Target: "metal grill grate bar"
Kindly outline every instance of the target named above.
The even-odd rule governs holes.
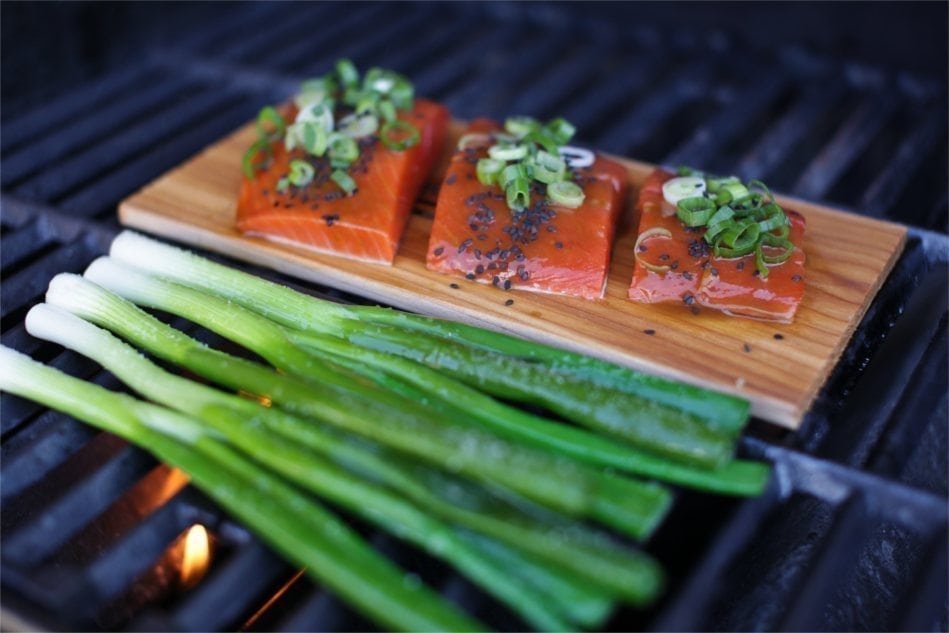
[[[823,199],[832,186],[841,175],[870,143],[896,111],[898,100],[894,95],[885,92],[868,95],[834,136],[830,142],[810,164],[793,187],[794,193],[804,198]]]
[[[196,120],[213,115],[229,106],[237,96],[229,91],[204,90],[192,95],[179,106],[173,109],[156,112],[153,116],[143,119],[60,163],[54,171],[40,173],[24,182],[16,188],[17,193],[30,198],[48,201],[59,199],[99,175],[110,173],[138,153],[163,140],[188,131]]]
[[[54,552],[122,495],[155,465],[155,460],[135,447],[126,447],[93,474],[79,483],[51,507],[46,508],[41,517],[6,537],[5,560],[21,566],[35,565]]]
[[[4,188],[14,186],[16,182],[41,169],[49,169],[55,165],[53,171],[57,171],[63,158],[80,151],[116,130],[147,116],[151,112],[168,107],[170,100],[189,91],[198,89],[197,85],[180,84],[157,73],[142,77],[143,86],[116,97],[107,104],[84,116],[73,124],[53,130],[42,138],[33,139],[30,144],[3,159],[2,184]]]
[[[11,121],[3,123],[0,145],[4,154],[15,150],[28,140],[36,136],[50,133],[54,129],[70,122],[92,107],[105,102],[117,95],[125,92],[138,81],[140,75],[148,69],[138,67],[121,70],[105,76],[100,80],[93,82],[61,99],[55,99]]]

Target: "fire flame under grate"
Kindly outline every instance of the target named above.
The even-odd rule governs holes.
[[[909,243],[797,436],[753,423],[741,451],[774,462],[777,476],[763,498],[739,501],[683,493],[648,549],[668,568],[671,584],[665,598],[649,612],[619,611],[609,625],[616,629],[946,629],[946,418],[947,288],[945,84],[823,59],[796,48],[754,56],[721,33],[676,35],[642,26],[625,40],[605,23],[551,10],[534,16],[519,6],[346,5],[297,5],[293,21],[278,21],[279,5],[243,5],[160,50],[32,110],[4,114],[0,138],[2,201],[0,316],[2,342],[71,373],[118,389],[115,379],[84,358],[28,337],[21,322],[55,273],[82,271],[116,233],[116,202],[251,117],[261,105],[290,94],[300,77],[320,72],[341,55],[364,65],[383,62],[413,77],[420,93],[442,100],[460,117],[516,112],[569,117],[582,131],[582,141],[608,151],[667,164],[688,163],[714,170],[767,179],[775,189],[912,225]],[[4,394],[2,401],[0,465],[3,614],[8,622],[59,629],[264,630],[365,630],[373,627],[277,557],[173,472],[139,450],[56,413]],[[524,628],[519,621],[436,560],[356,523],[378,549],[492,626],[505,630]],[[362,300],[243,265],[245,269],[340,301]],[[430,21],[434,11],[442,27],[425,39],[403,37]],[[334,29],[316,29],[332,15]]]

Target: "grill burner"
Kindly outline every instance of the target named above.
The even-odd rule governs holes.
[[[792,45],[770,54],[722,33],[639,26],[623,37],[605,20],[581,17],[574,6],[355,4],[296,4],[289,20],[280,4],[234,5],[223,15],[196,4],[189,11],[207,16],[164,46],[36,106],[4,94],[0,150],[3,154],[0,316],[3,343],[67,371],[117,389],[116,381],[88,360],[25,335],[23,317],[58,272],[79,272],[106,249],[117,228],[114,209],[119,200],[253,116],[259,106],[292,93],[299,78],[321,72],[337,57],[350,56],[360,66],[384,63],[413,77],[419,93],[445,101],[459,117],[525,112],[544,118],[562,114],[577,123],[584,143],[635,158],[764,178],[776,189],[912,225],[908,245],[797,435],[753,422],[740,450],[776,464],[772,486],[762,498],[741,501],[680,492],[670,518],[647,547],[669,571],[670,587],[664,599],[650,611],[619,610],[609,627],[622,630],[859,629],[945,630],[947,586],[947,300],[946,87],[944,81],[829,60]],[[199,493],[145,453],[57,413],[4,394],[0,408],[0,527],[4,624],[60,629],[253,630],[372,629],[368,623],[286,564]],[[515,618],[436,560],[356,523],[378,549],[490,625],[506,631],[524,628]],[[207,528],[214,548],[206,577],[190,589],[180,583],[182,535],[196,524]],[[244,265],[243,269],[344,302],[365,300]],[[440,26],[427,37],[405,37],[432,22]]]

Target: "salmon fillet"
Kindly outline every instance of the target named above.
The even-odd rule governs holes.
[[[412,111],[399,113],[399,118],[415,125],[420,130],[420,142],[405,151],[389,150],[374,136],[360,142],[360,157],[349,171],[358,188],[352,196],[346,196],[329,177],[332,170],[326,159],[312,159],[317,174],[308,186],[277,192],[277,182],[288,173],[290,160],[304,157],[304,150],[285,151],[282,142],[274,143],[272,160],[267,169],[257,172],[254,180],[243,180],[237,208],[237,228],[244,234],[292,244],[347,258],[391,265],[413,204],[439,154],[449,119],[445,106],[417,98]]]
[[[487,154],[487,143],[455,152],[439,193],[427,256],[427,267],[431,270],[458,276],[508,289],[512,288],[595,299],[603,295],[616,225],[624,202],[627,174],[620,164],[599,156],[590,167],[578,169],[574,180],[585,192],[585,201],[574,210],[547,202],[543,187],[534,185],[527,208],[515,216],[507,205],[504,191],[498,186],[481,184],[477,178],[476,163]],[[480,119],[469,126],[468,133],[483,133],[499,129],[495,122]]]
[[[645,181],[636,205],[639,221],[636,260],[628,295],[631,300],[644,303],[680,302],[692,306],[700,306],[718,310],[730,315],[790,324],[803,297],[805,255],[802,247],[806,220],[798,212],[784,209],[791,224],[788,238],[795,247],[789,259],[782,264],[769,266],[768,278],[762,278],[757,271],[754,254],[730,259],[715,257],[704,238],[705,228],[688,228],[678,219],[674,206],[664,200],[662,185],[675,175],[660,169],[653,172]]]

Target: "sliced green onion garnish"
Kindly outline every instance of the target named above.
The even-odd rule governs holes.
[[[716,201],[720,204],[727,204],[730,202],[743,199],[749,195],[749,191],[741,182],[737,180],[728,180],[721,183],[716,195]]]
[[[396,106],[389,100],[380,100],[378,107],[381,118],[386,121],[394,121],[397,117]]]
[[[502,188],[507,189],[514,180],[521,179],[530,179],[527,165],[520,163],[514,163],[503,168],[499,177],[498,181]]]
[[[558,145],[563,145],[568,143],[575,133],[576,129],[573,125],[563,118],[557,118],[549,122],[545,127],[545,131],[551,135],[551,136]]]
[[[332,173],[330,177],[347,195],[353,195],[356,190],[356,183],[346,172],[336,168]]]
[[[521,210],[527,207],[530,201],[530,186],[529,181],[525,178],[515,178],[506,188],[506,197],[508,206],[512,209]]]
[[[785,238],[780,238],[773,235],[767,234],[762,236],[761,243],[762,247],[768,247],[772,249],[782,249],[778,254],[764,253],[762,248],[762,259],[768,264],[779,264],[788,260],[795,250],[794,244]]]
[[[764,260],[764,258],[761,244],[758,244],[755,248],[755,260],[756,268],[761,278],[767,278],[770,272]]]
[[[495,160],[512,161],[521,160],[527,157],[528,153],[528,149],[526,145],[521,144],[513,145],[502,145],[498,144],[489,148],[489,156]]]
[[[379,127],[379,120],[375,115],[368,113],[349,115],[340,120],[340,132],[352,138],[361,138],[376,133]]]
[[[299,187],[306,186],[312,181],[315,174],[315,170],[313,166],[304,160],[294,159],[289,163],[290,172],[287,178],[291,185]]]
[[[406,121],[396,119],[396,120],[386,122],[382,127],[380,137],[384,145],[389,149],[397,151],[401,151],[409,148],[420,142],[420,132],[414,125]]]
[[[505,128],[507,132],[519,138],[523,138],[541,127],[539,122],[530,117],[522,116],[517,117],[509,117],[505,122]]]
[[[548,196],[553,203],[570,208],[577,208],[584,202],[585,195],[582,189],[575,183],[568,181],[561,181],[547,185],[547,192]]]
[[[271,143],[265,138],[258,138],[244,154],[242,160],[242,169],[246,178],[250,180],[254,178],[255,173],[255,169],[259,167],[259,163],[258,156],[263,153],[265,161],[271,152]]]
[[[345,87],[352,87],[358,84],[359,78],[359,74],[353,63],[347,59],[339,59],[336,64],[336,72],[341,84]]]
[[[563,180],[566,169],[566,162],[558,156],[542,150],[535,155],[533,165],[534,169],[533,174],[535,179],[545,184],[549,184]]]
[[[476,169],[478,181],[485,185],[490,185],[497,184],[498,178],[504,166],[504,162],[489,158],[483,158],[478,161]]]
[[[752,220],[741,220],[722,233],[721,240],[728,248],[740,250],[747,247],[753,247],[757,244],[760,233],[758,225]]]
[[[284,136],[286,128],[286,123],[282,116],[272,106],[268,106],[261,109],[258,115],[256,125],[257,132],[259,137],[274,141],[278,140]]]
[[[712,243],[716,237],[733,224],[734,211],[729,206],[723,206],[716,211],[708,221],[705,238],[708,243]]]
[[[334,132],[329,135],[328,144],[329,148],[328,153],[330,158],[335,161],[342,161],[351,163],[357,159],[359,154],[358,145],[354,139],[339,132]]]
[[[706,188],[706,183],[701,177],[681,177],[673,178],[665,182],[662,187],[663,195],[665,201],[672,205],[676,205],[680,200],[702,196]]]
[[[704,226],[716,211],[716,206],[711,200],[701,197],[691,197],[678,200],[676,211],[677,216],[686,226],[691,227]]]

